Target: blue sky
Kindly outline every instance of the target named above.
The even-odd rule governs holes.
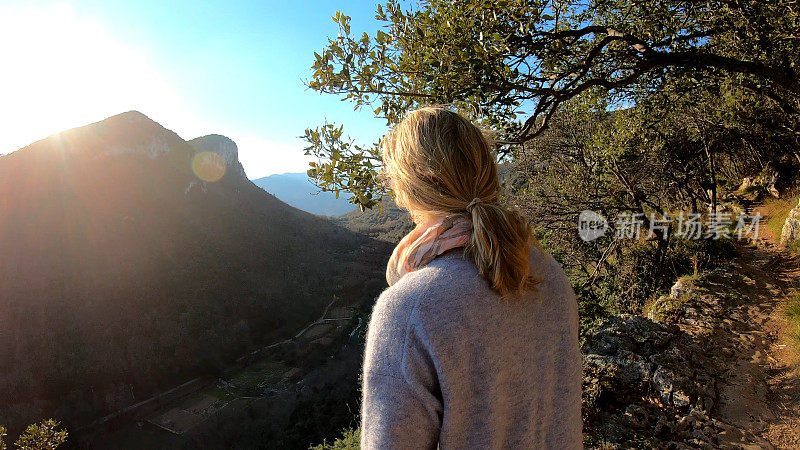
[[[301,81],[308,79],[314,51],[319,51],[338,30],[330,16],[338,9],[351,16],[354,32],[376,30],[373,2],[275,1],[232,2],[228,1],[82,1],[38,2],[1,0],[0,5],[0,55],[4,55],[4,66],[17,69],[0,75],[0,122],[11,131],[0,136],[0,153],[6,153],[64,129],[89,123],[126,110],[139,110],[187,139],[212,132],[227,135],[239,143],[241,160],[250,179],[274,173],[305,171],[308,159],[302,155],[303,142],[298,137],[306,127],[322,124],[325,119],[345,125],[346,132],[363,143],[375,142],[385,131],[385,123],[366,110],[354,112],[351,104],[336,97],[307,90]]]

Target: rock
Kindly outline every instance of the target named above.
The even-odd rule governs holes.
[[[660,367],[654,372],[652,380],[652,385],[655,391],[660,397],[663,404],[668,405],[672,405],[672,392],[674,387],[673,383],[674,379],[674,374],[668,368]]]
[[[625,416],[627,417],[630,424],[633,428],[643,428],[647,424],[649,415],[646,410],[642,406],[635,404],[630,404],[625,410]]]
[[[218,155],[225,168],[226,172],[233,174],[240,177],[246,177],[244,170],[238,158],[238,148],[236,143],[229,138],[221,135],[213,134],[199,137],[186,142],[195,150],[195,154],[206,152],[210,152]]]
[[[797,206],[791,210],[782,228],[780,244],[782,247],[786,247],[792,243],[800,241],[800,201]]]
[[[776,198],[780,198],[780,188],[786,188],[785,183],[791,179],[790,175],[793,169],[794,163],[787,164],[786,162],[769,162],[757,176],[743,178],[737,191],[740,194],[745,194],[756,191],[764,192]]]
[[[671,421],[665,416],[660,416],[656,422],[655,427],[655,434],[659,435],[668,436],[672,437],[674,435],[673,431],[677,428],[677,424]]]
[[[683,408],[691,405],[691,399],[689,395],[685,391],[681,390],[675,390],[672,394],[672,402],[675,407],[679,408]]]
[[[686,296],[690,295],[696,291],[696,287],[693,280],[687,277],[680,277],[672,287],[670,293],[670,297],[678,299],[684,298]]]
[[[780,174],[777,168],[770,164],[769,163],[753,181],[753,185],[758,186],[763,186],[766,191],[775,198],[780,198],[780,193],[776,187]]]
[[[747,177],[743,178],[741,183],[738,189],[738,192],[743,192],[750,188],[753,184],[753,181],[752,177]]]
[[[768,185],[766,188],[768,193],[774,197],[776,198],[780,198],[780,194],[779,192],[773,182],[773,184]]]
[[[735,201],[726,201],[720,204],[720,209],[723,211],[729,211],[732,217],[736,218],[741,214],[745,214],[745,209],[739,202]]]
[[[613,317],[603,324],[584,346],[584,411],[586,418],[586,433],[600,437],[604,444],[628,448],[636,442],[636,447],[653,448],[664,448],[665,438],[678,441],[691,439],[690,432],[703,415],[704,408],[693,404],[695,400],[706,398],[709,394],[706,387],[709,377],[704,374],[703,369],[713,367],[703,356],[701,350],[692,337],[675,326],[656,322],[640,316],[624,315]],[[688,415],[692,415],[690,419],[683,419]],[[707,402],[713,405],[713,399]]]

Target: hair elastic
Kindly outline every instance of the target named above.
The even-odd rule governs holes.
[[[466,210],[471,212],[472,208],[478,204],[483,203],[481,199],[479,197],[475,197],[465,208]]]

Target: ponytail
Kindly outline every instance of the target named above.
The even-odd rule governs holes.
[[[515,212],[495,203],[484,203],[476,197],[466,208],[473,225],[472,237],[466,249],[466,254],[476,265],[480,274],[501,297],[506,298],[515,296],[532,287],[537,283],[530,275],[529,253],[533,238],[531,228],[521,216]]]
[[[454,112],[442,107],[432,106],[411,112],[382,139],[382,157],[398,206],[412,212],[412,217],[465,215],[472,220],[473,231],[464,253],[475,262],[480,274],[500,296],[507,299],[532,287],[536,282],[530,275],[529,250],[534,243],[531,228],[519,214],[497,203],[500,190],[496,157],[483,133],[473,123]]]

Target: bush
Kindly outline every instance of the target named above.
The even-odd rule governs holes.
[[[687,274],[696,275],[696,272],[715,268],[732,257],[735,252],[734,245],[730,239],[708,240],[689,240],[681,238],[673,238],[670,242],[670,250],[667,255],[666,264],[671,265],[672,273],[677,277]]]
[[[360,429],[356,428],[357,429],[349,429],[343,430],[341,438],[337,438],[333,443],[329,444],[324,440],[323,443],[316,446],[311,446],[309,450],[357,450],[360,446]]]
[[[17,448],[23,450],[50,450],[55,449],[61,445],[66,439],[68,434],[66,430],[57,430],[60,424],[57,420],[48,419],[36,424],[29,425],[19,437],[15,443]],[[6,445],[4,439],[7,434],[5,427],[0,426],[0,450],[6,450]]]
[[[580,302],[581,336],[589,335],[601,321],[609,316],[626,313],[633,314],[641,314],[645,306],[661,294],[666,293],[677,278],[686,275],[694,275],[700,271],[714,268],[731,256],[734,251],[732,242],[726,239],[716,240],[689,240],[672,237],[666,252],[659,263],[657,257],[658,247],[651,242],[641,241],[621,241],[613,256],[608,259],[602,275],[591,284],[574,286]]]

